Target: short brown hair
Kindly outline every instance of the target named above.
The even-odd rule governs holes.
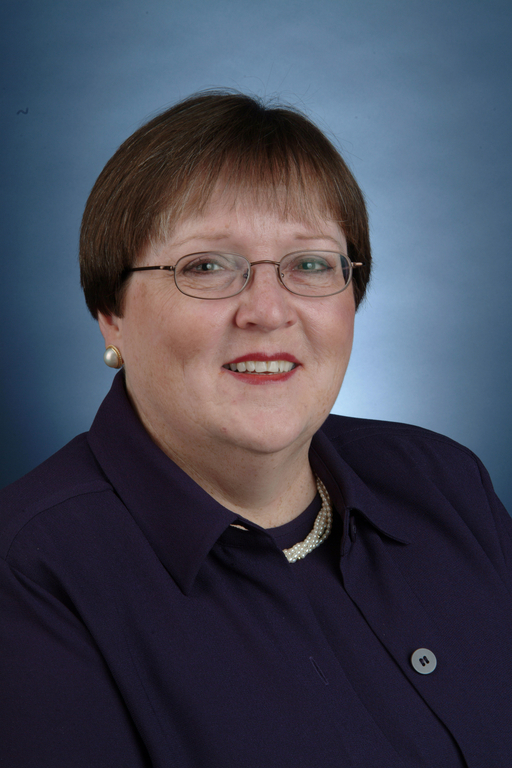
[[[220,178],[225,178],[227,183],[257,196],[261,193],[267,204],[282,205],[282,190],[286,190],[284,214],[292,213],[307,217],[321,214],[338,222],[347,239],[349,257],[366,265],[354,271],[353,286],[357,306],[363,298],[370,275],[371,257],[367,214],[363,194],[340,154],[322,132],[305,116],[293,108],[271,105],[244,94],[221,91],[211,91],[190,97],[149,121],[123,143],[106,165],[93,187],[85,208],[80,235],[81,282],[89,310],[95,318],[99,312],[121,316],[126,270],[134,264],[152,239],[163,239],[183,216],[204,208]]]

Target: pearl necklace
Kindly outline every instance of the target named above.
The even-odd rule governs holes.
[[[322,481],[315,474],[317,489],[322,501],[322,506],[316,518],[312,529],[306,538],[302,541],[287,549],[282,550],[290,564],[303,558],[326,540],[330,533],[332,526],[332,506],[329,495]]]

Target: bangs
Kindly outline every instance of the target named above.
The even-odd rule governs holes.
[[[333,200],[335,190],[327,188],[322,178],[315,177],[311,171],[305,173],[300,169],[268,169],[259,164],[252,167],[250,173],[244,168],[229,166],[222,168],[218,176],[213,175],[209,167],[206,174],[199,172],[196,179],[188,179],[187,188],[170,199],[169,205],[156,220],[151,240],[164,240],[173,234],[175,227],[185,219],[202,215],[215,195],[231,201],[235,210],[239,202],[248,203],[256,210],[264,210],[277,215],[284,220],[294,220],[304,223],[312,223],[322,219],[334,220],[344,231],[344,217],[336,200]]]
[[[231,136],[226,136],[225,125],[221,141],[210,135],[198,153],[197,145],[184,154],[181,172],[170,179],[168,190],[162,199],[162,208],[156,219],[151,239],[165,239],[171,235],[175,226],[185,218],[202,214],[215,193],[232,197],[234,207],[241,196],[259,209],[267,209],[286,219],[312,222],[321,218],[333,220],[346,232],[347,207],[333,171],[340,160],[339,154],[324,136],[324,152],[312,157],[311,148],[303,138],[291,132],[289,124],[284,131],[280,120],[273,126],[268,114],[264,112],[265,121],[243,125],[243,131],[235,124],[230,126]]]

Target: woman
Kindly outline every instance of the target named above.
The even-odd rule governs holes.
[[[81,236],[81,271],[86,301],[105,338],[105,363],[120,370],[91,428],[27,476],[2,492],[2,655],[5,679],[2,765],[17,768],[32,766],[285,767],[509,766],[511,757],[511,521],[495,496],[485,470],[470,452],[441,436],[410,426],[329,416],[350,358],[355,310],[363,297],[370,272],[368,229],[363,196],[339,154],[315,126],[291,109],[267,108],[242,94],[208,93],[184,101],[146,124],[122,145],[101,174],[86,205]]]

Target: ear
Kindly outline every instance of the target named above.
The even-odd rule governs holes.
[[[98,312],[98,319],[99,327],[105,341],[106,346],[113,345],[119,347],[122,340],[122,323],[121,319],[114,315],[109,315]]]

